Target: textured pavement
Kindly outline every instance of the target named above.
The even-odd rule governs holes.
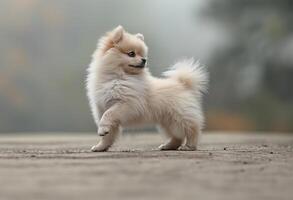
[[[271,200],[292,199],[293,195],[293,134],[235,133],[208,133],[203,135],[201,144],[198,151],[192,152],[169,151],[165,152],[157,151],[156,147],[165,140],[160,134],[150,133],[139,134],[133,133],[123,135],[109,152],[93,153],[89,151],[91,146],[95,144],[97,138],[95,134],[83,133],[44,133],[38,134],[0,134],[0,200],[19,199],[23,200],[32,199],[60,199],[64,200],[107,199],[175,199],[206,199],[229,200],[242,199]]]

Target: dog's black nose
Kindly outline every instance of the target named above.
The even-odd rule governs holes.
[[[142,60],[142,64],[145,64],[146,63],[146,59],[144,58],[140,59]]]

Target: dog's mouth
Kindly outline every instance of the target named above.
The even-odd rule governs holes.
[[[133,65],[129,64],[128,66],[136,68],[144,68],[145,66],[145,64]]]

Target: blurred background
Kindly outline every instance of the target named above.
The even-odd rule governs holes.
[[[95,131],[95,125],[90,114],[84,86],[86,70],[96,46],[96,40],[106,32],[121,24],[131,33],[143,32],[149,51],[149,60],[148,65],[152,73],[157,76],[178,59],[186,57],[194,57],[208,67],[211,79],[209,92],[205,98],[204,104],[207,120],[206,130],[255,131],[292,132],[293,126],[293,0],[256,0],[252,1],[234,0],[127,0],[122,1],[110,0],[52,0],[48,1],[32,0],[0,0],[0,133],[15,132],[53,131],[64,132]]]

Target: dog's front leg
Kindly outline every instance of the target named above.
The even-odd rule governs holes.
[[[92,147],[92,151],[106,151],[114,142],[116,137],[120,131],[120,124],[124,122],[126,120],[126,116],[125,118],[127,112],[128,106],[125,105],[120,103],[116,103],[118,104],[115,104],[107,110],[104,113],[99,123],[98,128],[98,135],[102,136],[101,139],[98,144]]]
[[[100,136],[104,136],[111,133],[112,131],[112,129],[114,129],[117,127],[126,120],[128,113],[129,113],[128,110],[129,109],[127,105],[122,103],[117,103],[113,105],[107,110],[106,110],[102,116],[98,126],[98,135]]]

